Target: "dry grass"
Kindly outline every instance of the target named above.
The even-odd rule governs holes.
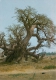
[[[2,72],[7,71],[19,70],[30,69],[42,69],[46,66],[52,65],[56,66],[56,55],[54,56],[46,56],[41,60],[37,62],[33,62],[29,60],[28,62],[22,62],[18,64],[11,64],[13,63],[9,64],[0,64],[0,71],[4,71]]]
[[[21,79],[26,80],[56,80],[56,71],[55,73],[53,72],[45,72],[45,74],[43,74],[40,72],[41,73],[37,73],[25,74],[19,73],[21,74],[17,73],[19,74],[14,74],[4,75],[0,75],[0,80],[23,80]]]
[[[10,80],[23,80],[21,79],[26,80],[56,80],[56,73],[54,69],[54,71],[50,70],[44,70],[43,68],[46,66],[52,65],[56,66],[56,55],[54,56],[46,56],[43,58],[44,59],[37,62],[31,62],[30,58],[28,62],[24,62],[24,61],[18,64],[11,64],[13,63],[9,64],[0,64],[0,80],[7,80],[5,79]],[[42,74],[43,71],[45,74]],[[13,71],[14,71],[14,72],[13,73]],[[7,73],[6,74],[6,72],[7,72]]]

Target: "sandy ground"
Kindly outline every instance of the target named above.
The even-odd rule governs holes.
[[[39,69],[32,69],[34,70],[30,69],[24,69],[26,70],[23,69],[21,70],[16,70],[5,72],[0,72],[0,75],[13,74],[23,73],[23,74],[36,73],[41,73],[45,72],[43,73],[50,72],[54,72],[55,74],[56,70],[56,69],[47,70]]]
[[[27,69],[23,70],[24,71],[20,70],[16,71],[16,70],[9,72],[0,72],[0,80],[56,80],[56,69],[50,70],[42,70],[36,69],[38,70],[34,69],[33,70],[31,69]],[[45,74],[42,74],[43,73]]]
[[[30,62],[26,62],[18,64],[0,64],[0,80],[56,80],[56,69],[42,69],[46,66],[52,65],[56,66],[56,55],[55,57],[51,56],[53,57],[47,57],[49,56],[46,57],[42,60],[37,63],[32,62],[28,61]],[[43,73],[44,73],[44,74],[43,75]]]

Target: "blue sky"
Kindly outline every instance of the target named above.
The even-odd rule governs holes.
[[[16,18],[11,18],[14,16],[16,16],[15,12],[15,8],[17,8],[21,9],[19,8],[23,9],[27,7],[28,6],[30,6],[36,9],[38,13],[43,14],[44,14],[51,19],[52,19],[52,20],[56,26],[56,0],[0,0],[0,32],[3,32],[1,31],[6,32],[6,29],[4,29],[10,25],[18,23],[17,22]],[[55,46],[52,50],[51,48],[52,51],[56,51],[55,48]],[[35,42],[35,44],[36,44],[36,43]],[[49,50],[50,50],[50,49],[49,48]]]

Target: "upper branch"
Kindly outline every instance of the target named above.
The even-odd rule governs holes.
[[[36,45],[38,46],[28,48],[28,51],[39,49],[41,46],[42,41],[41,41]]]

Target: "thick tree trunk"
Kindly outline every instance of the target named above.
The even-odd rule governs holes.
[[[27,35],[22,42],[21,46],[22,44],[22,54],[25,58],[26,61],[27,59],[27,55],[28,57],[27,51],[26,51],[28,43],[32,36],[34,32],[34,28],[37,26],[33,25],[30,29],[29,31],[28,29]]]
[[[29,41],[31,37],[30,33],[29,35],[28,33],[27,35],[22,42],[22,46],[25,47],[27,46]]]
[[[36,25],[32,25],[30,29],[29,31],[28,29],[27,35],[24,39],[22,43],[23,46],[27,46],[29,41],[32,36],[34,32],[34,27],[35,29]]]

